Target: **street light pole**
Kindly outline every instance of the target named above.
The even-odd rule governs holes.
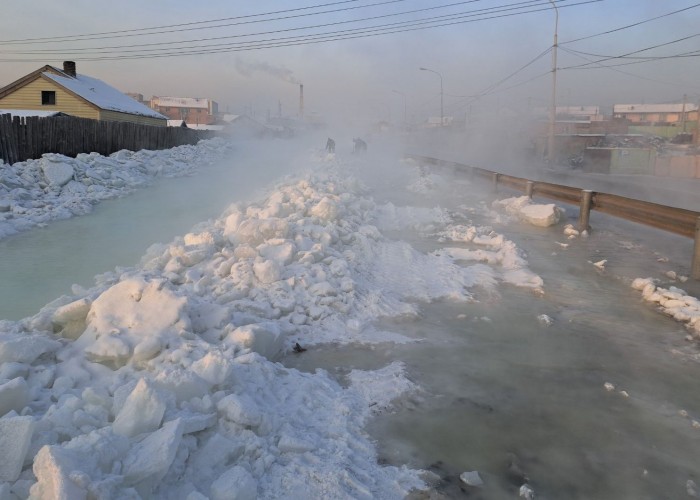
[[[431,72],[437,74],[440,78],[440,88],[441,86],[440,97],[441,100],[440,105],[440,114],[441,122],[440,126],[442,127],[444,124],[444,119],[443,96],[443,80],[442,75],[438,72],[427,68],[421,67],[420,66],[419,70]]]
[[[554,0],[549,0],[555,11],[555,25],[552,52],[552,87],[549,122],[548,147],[548,157],[550,165],[554,163],[556,157],[555,154],[555,131],[556,109],[556,77],[558,34],[558,10]]]
[[[396,90],[392,90],[392,92],[401,95],[403,98],[403,108],[404,106],[403,119],[404,127],[406,127],[407,121],[407,114],[406,99],[406,95],[403,93]]]

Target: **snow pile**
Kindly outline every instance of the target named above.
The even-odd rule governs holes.
[[[658,304],[662,312],[672,317],[677,321],[685,323],[688,328],[698,334],[700,334],[700,300],[692,296],[690,296],[682,289],[672,286],[667,289],[657,286],[652,278],[637,278],[632,283],[632,288],[641,291],[644,300]]]
[[[470,248],[447,247],[433,253],[437,256],[445,256],[455,261],[472,261],[483,262],[490,265],[481,271],[486,275],[490,275],[492,281],[499,279],[504,282],[531,289],[537,293],[543,293],[543,282],[542,278],[527,268],[527,262],[521,251],[514,243],[486,226],[468,226],[456,224],[447,226],[444,230],[438,233],[439,240],[469,244]]]
[[[144,150],[137,152],[123,150],[106,157],[93,153],[80,154],[75,158],[49,153],[36,160],[30,160],[9,165],[0,163],[0,238],[4,237],[46,222],[89,213],[94,205],[105,199],[122,196],[150,183],[157,177],[172,177],[190,174],[201,166],[213,162],[222,157],[231,146],[221,139],[203,140],[197,146],[185,145],[171,149],[158,151]]]
[[[411,226],[415,221],[411,211],[382,206],[358,194],[357,183],[328,169],[324,172],[286,181],[261,202],[232,205],[219,219],[200,224],[194,231],[166,245],[152,245],[139,267],[100,275],[96,287],[54,301],[33,317],[16,322],[0,321],[0,445],[13,453],[0,459],[0,488],[22,498],[158,498],[270,498],[402,498],[410,489],[424,486],[416,470],[377,466],[375,448],[361,428],[374,411],[388,407],[391,400],[415,388],[397,363],[377,372],[352,372],[350,388],[344,389],[322,370],[312,375],[284,368],[273,360],[298,342],[307,347],[322,342],[387,341],[370,327],[381,315],[418,314],[416,301],[439,299],[470,300],[472,286],[495,286],[497,273],[486,265],[459,266],[453,257],[438,253],[423,255],[406,243],[387,240],[373,223],[390,211],[395,225]],[[418,217],[427,227],[439,227],[445,220],[442,211]],[[516,260],[514,246],[503,249],[500,263]]]
[[[494,201],[492,205],[495,209],[502,210],[509,214],[516,216],[520,219],[533,225],[543,227],[548,227],[558,223],[563,213],[563,211],[554,204],[536,204],[527,196],[515,197]]]

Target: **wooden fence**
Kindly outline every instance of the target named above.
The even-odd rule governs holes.
[[[178,127],[158,127],[125,122],[111,122],[66,116],[48,117],[19,117],[8,114],[1,114],[0,120],[0,164],[4,162],[11,164],[29,159],[39,158],[45,153],[58,153],[72,157],[82,153],[96,152],[105,156],[123,149],[134,151],[145,149],[157,150],[170,148],[185,144],[196,144],[199,140],[212,137],[214,132],[194,130]]]
[[[695,239],[691,267],[691,274],[694,279],[700,280],[700,212],[671,207],[611,194],[580,189],[568,186],[529,180],[459,163],[415,155],[405,155],[421,163],[450,167],[491,182],[495,190],[500,185],[526,194],[531,197],[535,194],[544,197],[580,206],[578,226],[581,231],[589,228],[590,210],[596,210],[617,217]]]

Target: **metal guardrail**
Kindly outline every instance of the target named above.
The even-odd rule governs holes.
[[[700,281],[700,212],[677,208],[606,193],[581,189],[557,184],[529,180],[455,162],[417,155],[405,155],[405,157],[426,164],[446,166],[469,175],[491,181],[495,189],[500,185],[526,194],[531,197],[535,195],[580,206],[578,226],[580,230],[589,229],[590,210],[596,210],[603,213],[694,239],[694,247],[691,268],[691,277]]]

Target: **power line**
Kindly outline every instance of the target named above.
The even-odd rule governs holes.
[[[688,7],[674,11],[651,18],[631,24],[610,30],[603,32],[578,38],[576,39],[563,42],[560,42],[559,45],[567,44],[596,37],[605,35],[641,25],[649,22],[673,15],[695,8],[699,7],[700,3],[698,3]]]
[[[683,87],[689,87],[700,88],[695,86],[694,84],[687,84],[680,82],[670,82],[647,77],[640,75],[617,69],[614,65],[605,65],[595,61],[592,61],[586,57],[581,55],[577,52],[561,46],[562,50],[575,56],[585,60],[597,66],[596,68],[589,67],[577,69],[607,69],[621,74],[639,79],[672,86]],[[648,60],[646,61],[636,61],[636,63],[649,62],[653,60]],[[561,69],[567,69],[566,67]]]
[[[470,0],[462,2],[413,10],[368,17],[353,20],[339,21],[328,23],[244,34],[233,35],[178,41],[128,45],[64,49],[24,50],[14,51],[0,50],[0,53],[13,54],[40,54],[63,53],[67,50],[76,51],[99,51],[112,49],[169,45],[165,50],[173,50],[172,44],[192,43],[196,42],[231,39],[275,34],[294,31],[302,31],[312,29],[356,23],[434,10],[469,3],[473,3],[482,0]],[[474,17],[491,12],[499,12],[547,4],[547,0],[529,0],[481,9],[477,9],[439,16],[425,18],[421,21],[436,21],[444,19],[456,18],[460,16],[473,14]],[[367,28],[376,28],[387,27],[419,21],[422,19],[377,25]],[[182,48],[203,48],[225,44],[208,44],[195,47],[179,47]],[[359,30],[365,28],[355,28]]]
[[[128,33],[136,33],[142,31],[148,31],[160,29],[187,26],[241,19],[286,13],[325,7],[342,4],[354,3],[360,0],[345,0],[341,1],[299,8],[282,10],[248,15],[193,22],[134,29],[92,33],[51,37],[43,37],[22,39],[0,40],[0,43],[6,44],[21,43],[42,43],[66,41],[71,41],[84,37]],[[405,0],[395,0],[399,2]]]
[[[578,65],[561,68],[562,69],[574,69],[581,68],[610,60],[624,58],[631,55],[666,46],[670,45],[691,39],[700,36],[700,32],[695,34],[677,39],[641,49],[640,49],[617,56],[604,56],[603,58],[596,61],[591,61],[587,63]]]
[[[226,52],[235,52],[300,45],[304,45],[390,34],[440,27],[514,16],[547,10],[551,9],[550,4],[540,3],[541,4],[526,6],[531,10],[522,10],[527,7],[503,8],[499,11],[491,8],[492,13],[520,9],[520,12],[514,12],[475,19],[463,19],[477,16],[473,14],[465,15],[438,16],[421,21],[410,21],[379,26],[395,26],[391,28],[359,28],[352,30],[339,31],[322,34],[293,37],[291,41],[283,38],[264,41],[255,41],[241,42],[249,45],[236,44],[218,48],[202,50],[207,46],[196,47],[192,50],[153,54],[115,55],[100,57],[93,57],[75,58],[75,60],[88,61],[138,59],[210,54]],[[604,0],[586,0],[580,2],[561,6],[563,7],[572,7],[599,2]],[[0,59],[3,62],[20,62],[41,61],[44,59],[26,59]],[[434,19],[444,20],[446,18],[459,20],[448,22],[439,22]],[[532,0],[528,2],[520,2],[520,4],[532,3],[538,0]],[[397,29],[396,24],[404,24]],[[531,8],[546,5],[542,8]],[[275,30],[281,32],[290,30]]]

